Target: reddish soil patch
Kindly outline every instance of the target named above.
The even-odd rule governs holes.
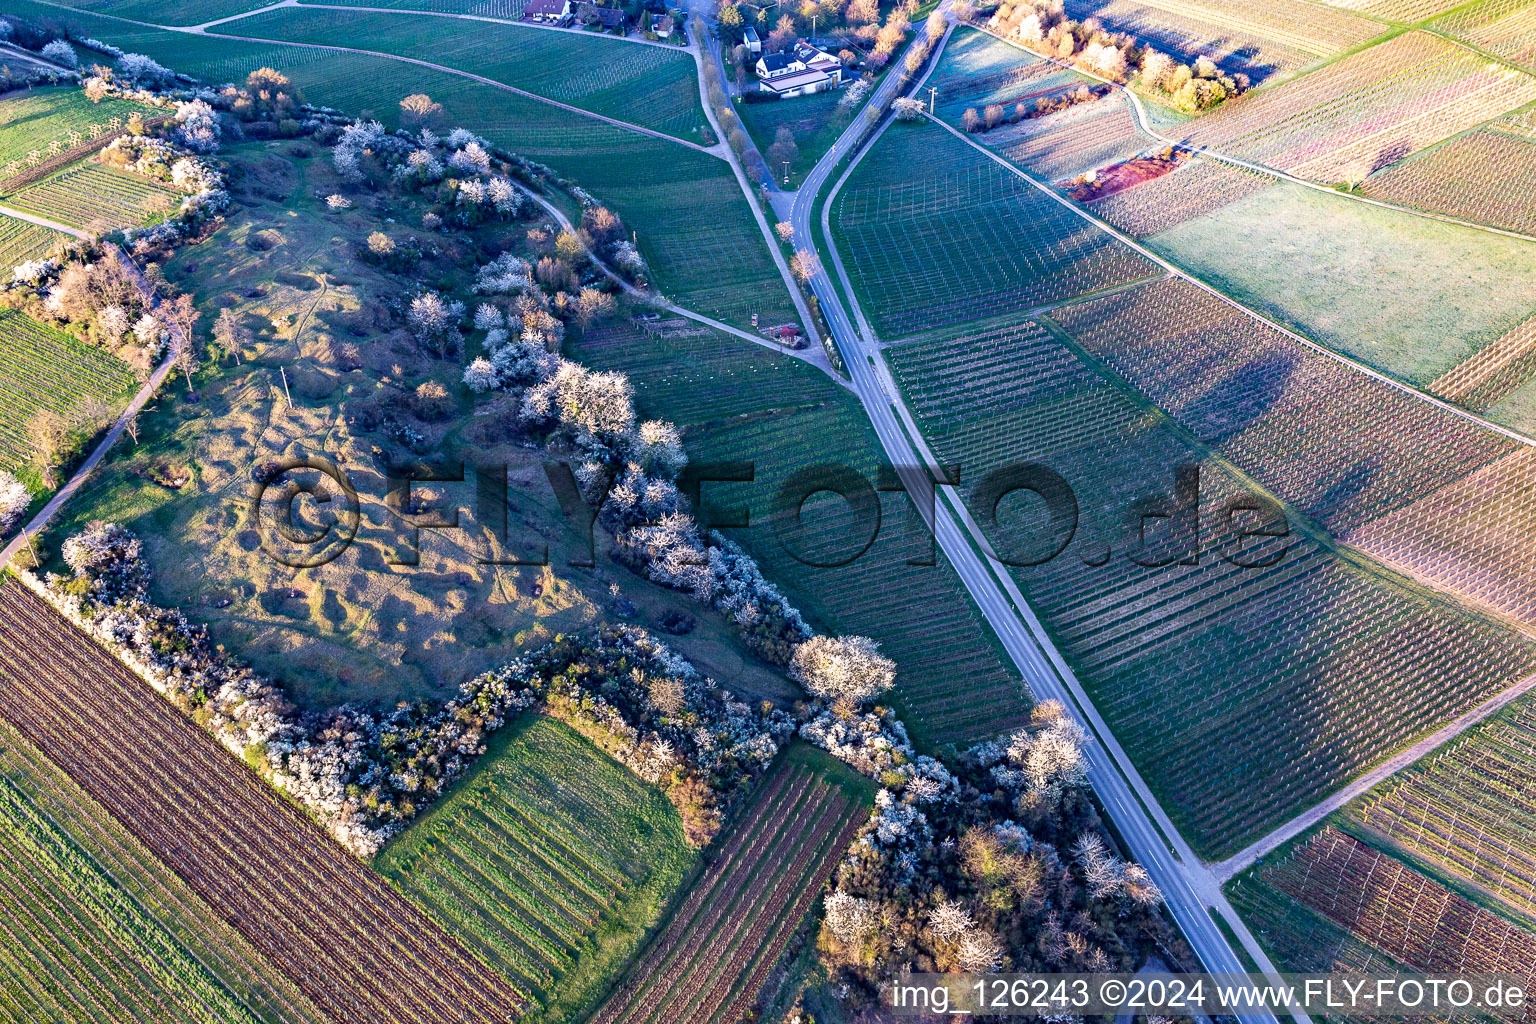
[[[1085,175],[1067,184],[1070,198],[1080,202],[1089,202],[1109,196],[1147,181],[1160,177],[1177,169],[1181,162],[1178,157],[1168,158],[1160,155],[1153,157],[1140,157],[1099,170],[1090,182]]]

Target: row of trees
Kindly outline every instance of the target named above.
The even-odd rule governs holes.
[[[1224,75],[1212,59],[1202,56],[1191,65],[1177,63],[1173,58],[1126,33],[1108,31],[1096,18],[1075,21],[1066,15],[1062,0],[1026,0],[1020,3],[1002,3],[988,21],[988,26],[1040,53],[1075,64],[1113,82],[1126,82],[1135,79],[1144,87],[1164,93],[1175,106],[1188,111],[1205,110],[1248,89],[1250,83],[1246,74]]]

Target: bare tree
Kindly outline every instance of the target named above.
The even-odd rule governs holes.
[[[70,426],[63,416],[52,410],[44,408],[34,413],[27,423],[27,436],[33,452],[34,462],[50,488],[57,486],[56,472],[62,463],[69,449],[72,438]]]
[[[215,343],[223,354],[233,356],[239,366],[241,362],[241,354],[245,345],[251,340],[251,332],[240,323],[239,315],[230,309],[223,309],[215,323],[213,333]]]
[[[166,322],[173,328],[170,349],[178,367],[182,369],[186,377],[188,392],[192,390],[192,373],[198,368],[194,333],[200,314],[196,308],[190,295],[184,294],[162,304],[159,311]]]
[[[134,413],[127,416],[124,420],[124,429],[129,435],[136,447],[139,441],[140,423],[137,413]]]

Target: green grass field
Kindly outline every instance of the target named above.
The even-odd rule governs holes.
[[[883,519],[877,538],[865,554],[844,566],[818,568],[796,559],[781,543],[769,519],[775,493],[789,475],[820,463],[845,464],[875,483],[883,457],[866,418],[854,399],[812,367],[726,337],[657,342],[626,329],[590,334],[572,347],[573,356],[594,367],[623,369],[634,381],[642,414],[672,419],[683,427],[690,457],[700,461],[754,461],[756,478],[752,484],[710,484],[705,497],[718,510],[747,506],[751,527],[725,530],[758,558],[767,577],[785,589],[795,604],[828,632],[877,636],[899,667],[897,699],[915,740],[924,746],[970,743],[1025,723],[1028,705],[1022,686],[995,645],[958,580],[941,555],[936,566],[907,564],[929,557],[927,534],[913,528],[909,501],[897,494],[882,495]],[[838,561],[856,548],[865,525],[855,523],[843,502],[828,507],[812,500],[806,507],[815,561]]]
[[[848,117],[837,114],[837,107],[846,90],[830,90],[825,92],[780,101],[753,103],[736,103],[734,108],[759,151],[766,161],[769,147],[773,145],[780,127],[788,127],[793,135],[800,155],[790,166],[791,182],[796,188],[800,178],[811,169],[849,123]],[[782,165],[770,168],[777,180],[782,180]]]
[[[679,50],[617,41],[587,34],[543,31],[535,28],[422,16],[327,10],[282,9],[239,20],[216,30],[233,35],[355,47],[402,55],[478,74],[565,103],[699,143],[706,122],[700,102],[696,69],[692,56]]]
[[[144,105],[110,97],[97,104],[90,103],[81,89],[73,87],[45,87],[10,94],[0,101],[0,168],[15,160],[25,163],[29,152],[36,151],[46,156],[49,144],[57,141],[63,149],[69,147],[69,137],[72,132],[85,133],[91,125],[104,125],[115,116],[125,121],[134,112],[146,113],[153,109]]]
[[[1407,382],[1425,384],[1536,312],[1536,248],[1529,243],[1325,196],[1300,186],[1283,182],[1153,236],[1149,246],[1239,300],[1320,342]]]
[[[67,237],[60,232],[8,217],[0,217],[0,268],[11,268],[23,262],[42,258],[60,241]]]
[[[173,210],[182,198],[180,193],[147,177],[120,172],[88,162],[71,166],[6,198],[7,205],[77,228],[116,229],[142,225]]]
[[[685,842],[681,821],[668,799],[565,725],[540,716],[528,716],[497,733],[470,774],[450,794],[381,853],[375,868],[517,987],[539,999],[543,1011],[530,1019],[548,1021],[577,1020],[633,953],[698,858]]]
[[[66,776],[0,722],[0,939],[0,1016],[7,1020],[60,1021],[88,1024],[174,1020],[212,1024],[320,1024],[321,1015],[170,872]]]
[[[126,366],[119,360],[105,352],[11,310],[0,310],[0,468],[13,469],[31,460],[31,447],[26,435],[27,423],[40,407],[68,415],[89,398],[116,404],[134,389],[134,379]]]
[[[929,328],[1032,307],[1152,275],[1155,266],[1044,195],[1017,176],[932,123],[896,124],[875,144],[832,203],[833,238],[845,261],[859,301],[887,340]]]

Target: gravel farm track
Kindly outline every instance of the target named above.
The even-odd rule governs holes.
[[[144,682],[20,583],[0,583],[0,617],[9,627],[0,634],[0,714],[112,814],[337,1024],[389,1021],[393,1024],[490,1023],[515,1019],[525,1002],[366,866],[357,861]]]

